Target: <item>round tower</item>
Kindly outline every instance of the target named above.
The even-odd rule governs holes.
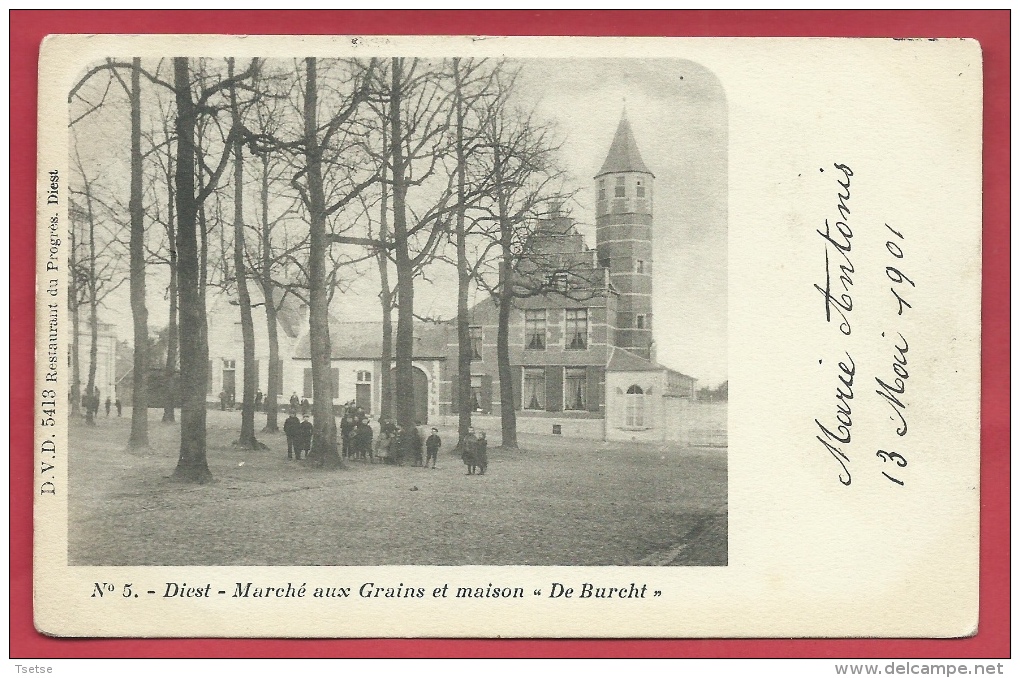
[[[624,111],[605,161],[595,177],[596,200],[596,248],[600,266],[608,269],[611,283],[619,294],[617,303],[615,345],[633,352],[647,359],[651,359],[653,321],[652,304],[652,258],[653,188],[654,176],[642,160],[629,122]]]

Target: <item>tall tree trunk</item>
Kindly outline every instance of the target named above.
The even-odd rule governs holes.
[[[509,348],[509,327],[513,303],[512,280],[510,261],[509,240],[504,246],[503,259],[500,270],[497,341],[497,365],[500,385],[502,448],[514,449],[518,447],[517,437],[515,403],[513,388],[513,379]]]
[[[243,206],[243,146],[240,132],[241,124],[235,86],[230,86],[230,93],[232,120],[232,127],[235,136],[233,148],[234,162],[234,212],[233,216],[234,238],[234,259],[235,277],[240,311],[243,349],[243,394],[240,436],[236,444],[244,449],[261,449],[255,435],[255,392],[258,388],[255,370],[255,348],[254,327],[251,308],[251,300],[247,284],[245,260]],[[234,58],[229,58],[228,63],[228,78],[234,79]]]
[[[511,246],[513,239],[513,227],[509,213],[508,201],[506,193],[507,188],[503,184],[503,160],[497,143],[494,149],[494,175],[496,179],[496,185],[502,259],[500,269],[499,292],[499,323],[497,333],[497,366],[500,379],[502,447],[509,449],[518,447],[517,437],[515,405],[509,350],[509,325],[514,298],[513,257]]]
[[[278,320],[274,286],[272,278],[272,248],[271,231],[268,213],[269,191],[269,154],[265,153],[261,156],[262,164],[261,188],[260,195],[261,202],[262,258],[261,283],[265,304],[267,324],[269,357],[268,376],[268,385],[266,393],[265,406],[267,418],[263,433],[275,433],[279,431],[277,411],[278,401],[277,387],[281,381],[279,356]]]
[[[196,111],[192,97],[188,57],[175,57],[173,61],[177,110],[178,157],[176,171],[178,230],[181,355],[181,390],[182,396],[180,452],[174,478],[188,482],[208,482],[212,477],[206,459],[206,390],[208,347],[204,297],[200,284],[200,266],[196,228],[198,205],[195,183],[195,135]]]
[[[396,338],[396,377],[395,382],[397,419],[402,427],[410,427],[415,425],[412,361],[413,357],[413,326],[414,316],[413,265],[409,252],[405,203],[407,187],[405,160],[403,154],[401,110],[402,60],[393,57],[391,72],[390,111],[390,145],[393,176],[393,217],[395,252],[397,276],[398,318]]]
[[[473,399],[471,395],[471,364],[473,356],[473,348],[471,344],[468,296],[471,277],[468,266],[467,255],[467,236],[465,222],[465,197],[466,169],[464,139],[464,106],[459,58],[453,58],[455,89],[456,123],[457,187],[456,244],[458,280],[458,308],[457,319],[458,341],[458,448],[462,444],[471,426]]]
[[[168,216],[167,229],[169,252],[169,273],[170,277],[168,290],[169,304],[167,339],[167,353],[165,367],[165,385],[168,390],[162,420],[165,424],[176,422],[175,412],[178,390],[175,386],[177,367],[178,337],[178,284],[176,231],[174,223],[173,157],[168,160],[167,171],[168,203]]]
[[[133,320],[133,339],[134,345],[132,387],[132,412],[131,429],[128,444],[131,448],[148,447],[148,357],[149,353],[148,314],[146,304],[145,236],[142,194],[141,114],[140,109],[140,58],[135,57],[132,62],[131,85],[131,156],[129,210],[130,218],[130,302]]]
[[[84,184],[89,238],[88,278],[87,288],[89,309],[90,335],[89,367],[86,390],[89,399],[86,411],[86,424],[94,425],[99,405],[96,399],[96,387],[95,380],[97,368],[98,336],[96,262],[95,233],[95,218],[92,204],[91,187],[87,179]]]
[[[71,385],[70,394],[71,398],[70,409],[72,417],[81,416],[81,391],[80,348],[80,312],[79,307],[80,291],[78,287],[78,272],[76,227],[72,221],[69,231],[69,258],[68,295],[69,307],[71,318]]]
[[[393,340],[392,312],[394,295],[389,283],[389,256],[386,247],[381,247],[376,251],[380,277],[380,300],[382,312],[382,338],[380,388],[381,392],[380,417],[388,419],[392,416],[392,362]],[[384,120],[382,127],[383,155],[381,178],[381,195],[379,241],[384,244],[389,236],[388,231],[389,189],[387,177],[388,159],[388,134],[387,130],[388,120]]]
[[[304,102],[304,124],[307,186],[310,224],[309,265],[309,332],[313,389],[313,443],[309,456],[321,466],[332,468],[340,466],[341,461],[337,448],[337,435],[332,403],[331,354],[328,320],[328,305],[329,295],[326,286],[325,258],[327,245],[325,203],[322,174],[322,150],[319,146],[317,123],[317,82],[316,59],[310,56],[306,61],[306,90]]]

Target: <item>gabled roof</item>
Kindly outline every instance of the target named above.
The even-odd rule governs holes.
[[[613,347],[606,369],[609,371],[632,372],[641,371],[662,371],[668,369],[663,366],[624,349],[617,347]]]
[[[624,111],[614,137],[607,156],[600,170],[595,176],[597,178],[605,174],[623,172],[640,172],[652,174],[645,164],[639,151],[629,122]]]
[[[339,322],[332,319],[329,325],[331,352],[331,359],[351,359],[374,360],[382,357],[382,321],[348,322]],[[420,323],[415,325],[413,355],[414,359],[443,358],[447,353],[447,324]],[[310,359],[309,337],[305,333],[295,351],[294,358],[304,360]]]

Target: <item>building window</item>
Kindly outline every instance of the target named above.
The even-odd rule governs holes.
[[[636,260],[635,265],[635,273],[645,273],[645,264],[644,260]]]
[[[482,412],[482,375],[471,375],[471,408],[473,412]]]
[[[471,360],[481,360],[481,327],[469,327],[468,330],[471,336]]]
[[[229,402],[234,402],[236,395],[236,361],[232,360],[222,359],[222,390],[226,395]]]
[[[646,325],[646,314],[638,314],[636,317],[636,329],[645,329]]]
[[[625,176],[617,176],[615,186],[615,191],[614,195],[618,198],[622,198],[626,196],[626,191]]]
[[[564,410],[587,410],[586,398],[587,390],[587,369],[583,367],[578,368],[566,368],[565,372],[564,393]]]
[[[360,370],[357,373],[356,378],[358,383],[370,383],[372,376],[370,371]]]
[[[645,198],[645,187],[642,180],[638,179],[636,182],[636,197],[641,198]]]
[[[588,330],[587,315],[587,309],[566,309],[565,345],[567,349],[583,350],[587,348],[587,334]]]
[[[525,410],[545,410],[545,405],[546,388],[545,385],[545,372],[544,368],[524,368],[523,373],[523,405]]]
[[[598,186],[598,201],[606,201],[606,190],[605,179],[603,178],[599,179]]]
[[[544,284],[547,289],[566,292],[568,288],[568,273],[565,271],[558,271],[556,272],[544,274]]]
[[[643,389],[639,386],[635,384],[628,388],[626,396],[625,419],[625,427],[636,428],[644,427],[644,398]]]
[[[611,261],[609,257],[604,257],[599,259],[599,266],[603,268],[610,268]]]
[[[545,309],[525,310],[525,346],[528,349],[543,350],[546,348],[546,313]]]

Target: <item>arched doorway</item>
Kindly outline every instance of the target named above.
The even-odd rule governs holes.
[[[424,425],[428,423],[429,398],[428,381],[427,375],[423,370],[416,366],[412,366],[412,385],[414,396],[414,413],[415,421],[419,422]],[[396,388],[396,367],[391,369],[391,380],[392,388]],[[391,401],[394,413],[396,409],[396,401],[394,397]]]

